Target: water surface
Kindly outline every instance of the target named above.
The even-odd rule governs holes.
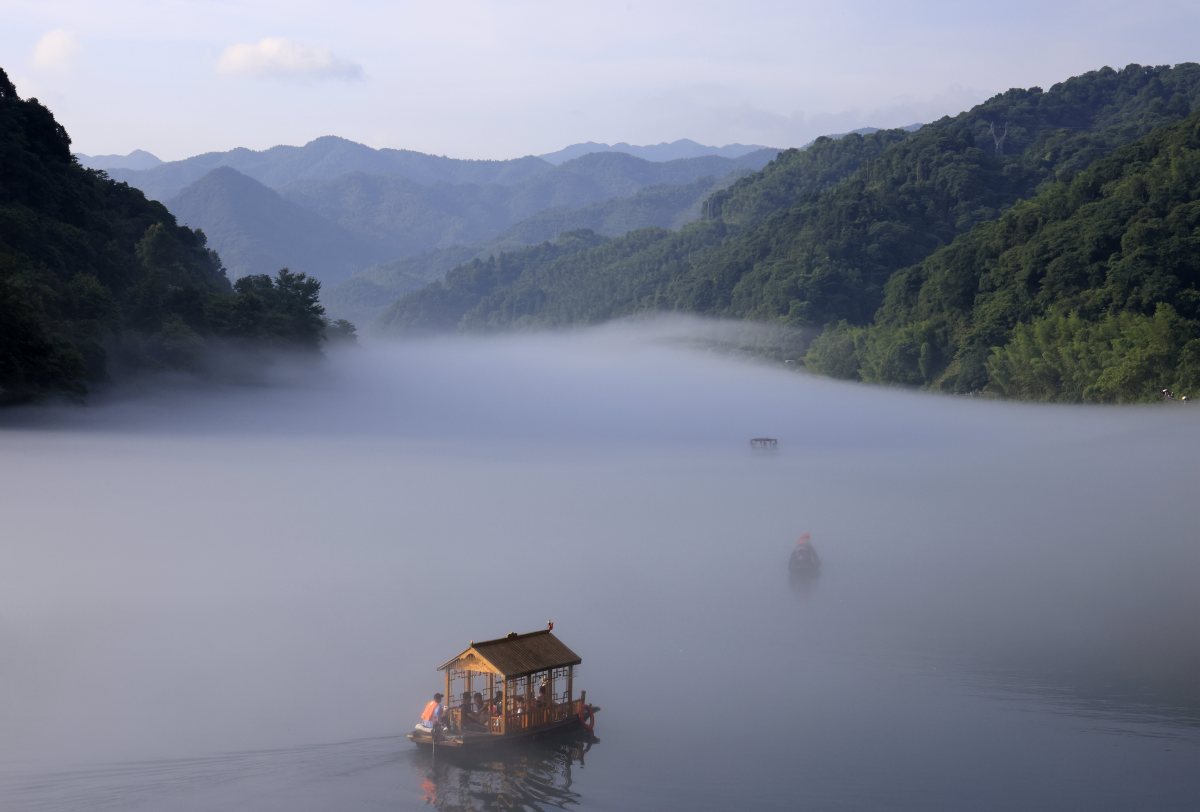
[[[0,440],[0,553],[0,807],[6,810],[439,809],[1194,808],[1200,801],[1200,614],[1196,487],[1200,413],[1188,408],[1044,408],[845,385],[704,350],[690,322],[553,335],[371,347],[308,372],[282,369],[274,386],[198,390],[183,383],[89,406],[10,413]],[[470,765],[428,758],[402,737],[439,679],[435,667],[475,640],[542,628],[547,619],[585,662],[576,681],[600,706],[596,741],[523,750]],[[786,563],[795,536],[810,530],[826,564],[815,584],[791,584]],[[752,436],[778,437],[777,453],[751,452]]]

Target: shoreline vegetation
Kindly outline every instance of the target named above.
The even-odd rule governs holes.
[[[0,406],[24,403],[57,395],[81,400],[97,384],[115,383],[158,371],[210,372],[217,357],[236,358],[243,366],[267,363],[270,352],[280,350],[314,354],[327,342],[353,341],[355,330],[350,322],[328,320],[319,301],[320,281],[283,269],[275,275],[250,275],[230,284],[218,255],[208,248],[204,233],[180,226],[165,207],[125,184],[112,181],[104,172],[82,168],[71,153],[68,133],[36,99],[22,99],[5,72],[0,68]]]

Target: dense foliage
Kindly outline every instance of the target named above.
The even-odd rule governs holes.
[[[985,389],[1025,398],[1122,401],[1145,399],[1164,387],[1196,391],[1200,383],[1200,113],[1110,154],[1068,182],[1055,183],[996,220],[979,226],[919,264],[893,276],[874,326],[859,330],[843,325],[815,342],[810,361],[819,370],[877,381],[913,383],[959,392]]]
[[[327,330],[315,280],[282,270],[276,277],[253,277],[231,288],[217,255],[207,248],[203,233],[178,226],[168,210],[126,185],[109,180],[102,172],[82,169],[71,155],[69,135],[36,99],[22,100],[5,73],[0,69],[0,403],[11,403],[54,392],[83,394],[89,382],[104,380],[117,372],[167,368],[197,368],[210,341],[251,341],[314,348]]]

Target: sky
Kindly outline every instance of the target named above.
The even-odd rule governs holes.
[[[1046,86],[1105,65],[1170,64],[1197,60],[1200,5],[1193,0],[979,2],[968,0],[905,3],[751,0],[740,2],[564,2],[560,0],[470,0],[441,3],[369,0],[0,0],[0,62],[23,97],[36,97],[49,107],[72,136],[74,150],[97,156],[147,149],[166,161],[238,147],[264,149],[334,134],[378,148],[401,148],[454,157],[500,159],[550,152],[580,141],[645,144],[688,138],[708,144],[752,143],[778,147],[799,146],[817,136],[868,126],[901,126],[953,115],[1011,87]]]

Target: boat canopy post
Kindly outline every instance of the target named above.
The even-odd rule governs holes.
[[[567,671],[567,701],[569,705],[573,703],[573,671],[574,665],[569,665]]]

